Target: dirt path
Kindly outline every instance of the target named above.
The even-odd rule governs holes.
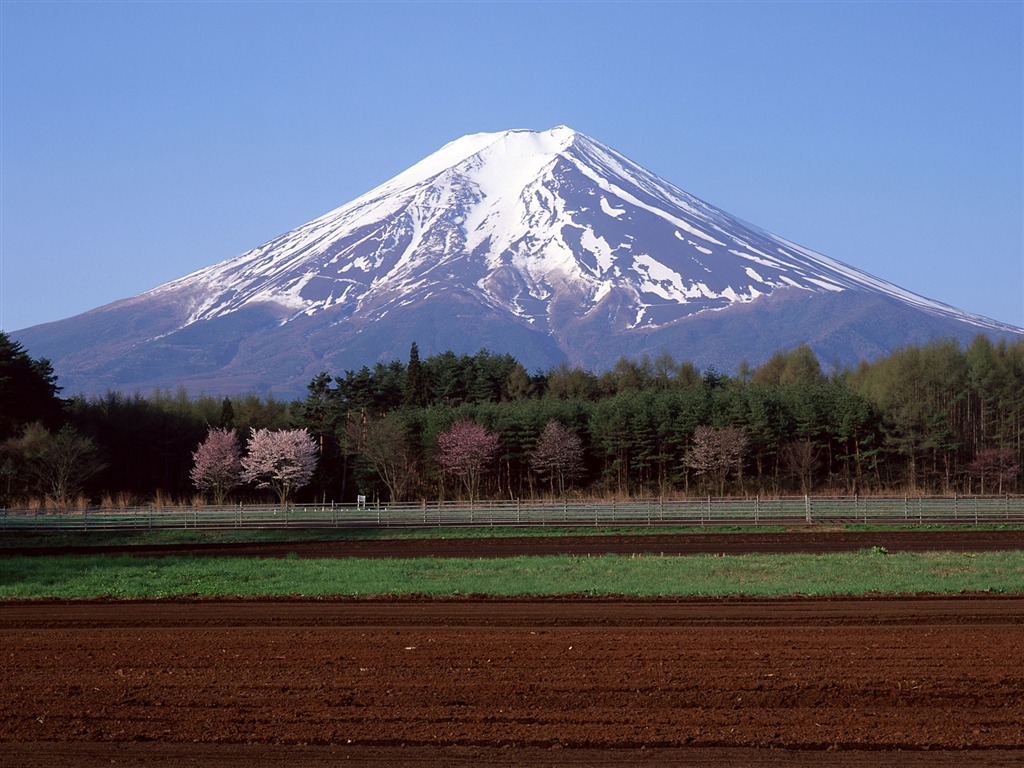
[[[97,603],[28,602],[0,604],[0,703],[0,765],[267,765],[492,765],[1007,766],[1024,764],[1024,598],[799,600],[267,601]]]

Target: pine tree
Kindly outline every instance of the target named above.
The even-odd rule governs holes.
[[[419,356],[418,346],[416,342],[412,342],[410,350],[409,359],[405,374],[405,381],[403,390],[402,405],[406,407],[424,407],[427,403],[427,390],[425,376]]]
[[[12,339],[4,332],[0,330],[0,440],[16,435],[24,425],[39,421],[48,426],[55,426],[64,404],[58,396],[57,378],[49,361],[44,358],[32,359],[20,343]]]

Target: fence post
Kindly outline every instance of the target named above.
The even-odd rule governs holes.
[[[811,524],[812,522],[811,500],[809,495],[805,494],[805,519],[807,524]]]

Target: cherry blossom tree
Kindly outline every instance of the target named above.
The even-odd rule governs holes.
[[[550,420],[544,428],[530,457],[531,468],[542,477],[548,477],[553,493],[556,486],[560,495],[564,495],[566,482],[582,473],[584,451],[581,439],[574,433],[556,420]]]
[[[746,432],[742,428],[736,427],[714,428],[702,425],[695,429],[692,447],[687,454],[686,462],[697,474],[708,478],[713,487],[717,487],[718,495],[724,495],[725,483],[730,471],[735,470],[738,476],[742,476],[742,462],[749,443]]]
[[[254,482],[258,488],[269,488],[276,492],[283,507],[291,492],[309,483],[317,466],[317,445],[305,429],[285,430],[252,429],[247,453],[241,460],[243,470],[242,477],[247,482]]]
[[[228,493],[242,482],[241,450],[236,431],[232,429],[213,428],[208,431],[207,437],[192,455],[194,464],[190,474],[192,482],[199,490],[212,493],[215,505],[223,505]]]
[[[481,478],[498,451],[500,439],[497,434],[476,423],[464,420],[455,423],[448,429],[438,435],[438,447],[437,460],[444,472],[460,479],[471,502],[478,493]]]

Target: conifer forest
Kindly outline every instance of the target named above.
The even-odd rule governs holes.
[[[965,348],[951,340],[906,348],[855,368],[825,372],[809,346],[778,353],[758,368],[745,365],[731,373],[700,369],[665,352],[656,358],[621,359],[613,369],[599,374],[564,365],[549,371],[528,372],[512,355],[481,351],[473,355],[446,353],[421,359],[414,343],[407,360],[315,375],[303,400],[286,401],[267,396],[190,396],[185,390],[64,398],[51,366],[0,331],[0,506],[175,503],[271,500],[275,494],[252,483],[210,493],[195,482],[196,456],[213,430],[234,431],[243,448],[259,430],[305,430],[316,449],[316,467],[308,483],[293,492],[294,501],[349,503],[359,494],[380,502],[476,498],[506,499],[569,496],[632,498],[699,495],[886,494],[1020,494],[1024,459],[1024,340],[993,342],[981,335]]]

